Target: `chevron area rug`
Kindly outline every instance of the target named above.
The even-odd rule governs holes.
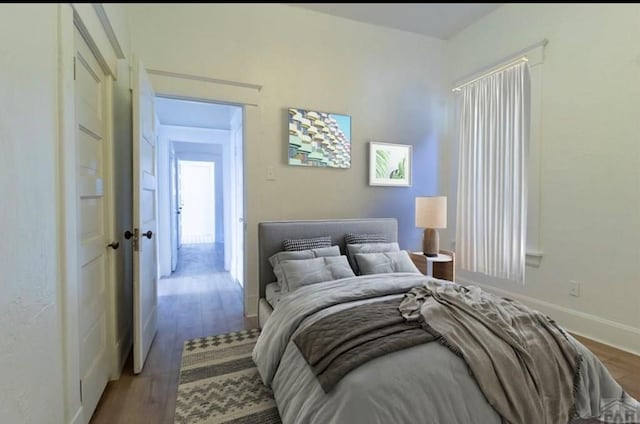
[[[184,344],[176,405],[175,424],[280,424],[281,422],[272,392],[268,387],[264,386],[252,359],[252,351],[261,330],[257,329],[247,330],[203,338],[187,340]]]

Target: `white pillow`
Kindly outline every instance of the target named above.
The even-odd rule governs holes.
[[[295,290],[300,287],[317,283],[355,276],[345,256],[332,256],[330,257],[320,257],[311,259],[297,260],[285,260],[280,263],[283,278],[280,284],[283,292],[290,292]]]
[[[286,291],[285,284],[281,281],[283,278],[281,267],[281,263],[286,260],[301,260],[317,258],[319,257],[340,256],[340,251],[339,246],[335,246],[297,251],[283,251],[276,253],[269,258],[269,261],[273,268],[274,275],[275,275],[283,290]]]
[[[421,273],[410,258],[406,250],[397,252],[373,253],[359,253],[354,256],[358,264],[361,275],[376,274],[398,272],[410,272],[420,274]]]
[[[400,250],[397,242],[381,243],[375,242],[377,243],[347,244],[346,248],[348,259],[351,266],[356,275],[360,275],[360,272],[358,268],[358,264],[355,259],[355,254],[366,253],[397,252]]]

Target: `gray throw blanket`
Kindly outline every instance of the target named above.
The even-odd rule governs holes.
[[[512,300],[498,297],[472,286],[466,287],[460,285],[431,280],[423,286],[411,289],[400,305],[400,311],[407,320],[420,322],[427,331],[437,337],[439,341],[465,360],[487,400],[503,418],[507,422],[513,424],[556,424],[569,422],[575,415],[574,387],[578,384],[582,358],[561,328],[552,320],[543,314]]]
[[[434,336],[424,331],[418,322],[405,320],[398,310],[402,298],[363,304],[337,312],[319,320],[306,328],[295,337],[294,341],[303,356],[312,369],[323,389],[327,394],[348,372],[377,357],[413,346],[435,340]]]

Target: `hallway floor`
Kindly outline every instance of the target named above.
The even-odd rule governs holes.
[[[210,244],[183,244],[179,251],[179,259],[175,270],[170,277],[162,280],[174,279],[181,277],[206,275],[219,272],[224,272],[224,243],[212,243]]]
[[[184,340],[250,328],[258,324],[252,320],[245,320],[243,316],[242,291],[239,285],[232,280],[228,272],[223,271],[222,244],[182,245],[176,270],[171,277],[158,280],[158,332],[154,340],[142,373],[136,376],[132,372],[132,356],[130,355],[119,380],[109,382],[90,423],[121,424],[152,424],[173,423],[182,349]]]

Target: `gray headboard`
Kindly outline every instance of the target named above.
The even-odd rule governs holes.
[[[269,262],[269,257],[278,252],[283,250],[283,240],[325,236],[331,236],[332,244],[340,246],[341,252],[345,254],[344,234],[349,233],[385,233],[390,242],[397,241],[397,220],[393,218],[373,218],[371,219],[310,220],[267,222],[258,223],[259,269],[259,293],[261,298],[265,298],[265,287],[276,280]]]

